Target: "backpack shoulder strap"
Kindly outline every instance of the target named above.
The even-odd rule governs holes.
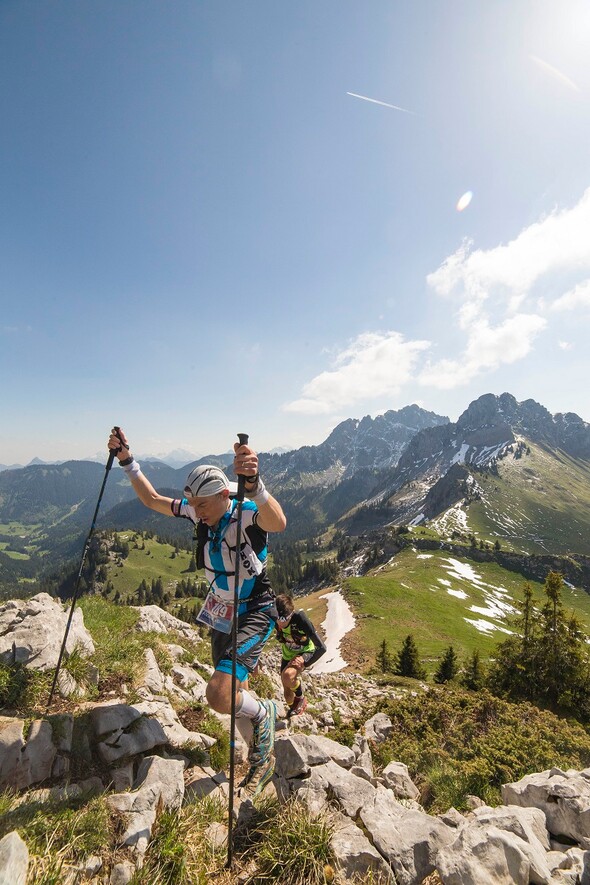
[[[196,555],[195,557],[198,570],[203,569],[205,565],[204,556],[204,549],[209,537],[209,530],[207,524],[199,520],[195,528],[195,534],[194,536],[197,544]]]

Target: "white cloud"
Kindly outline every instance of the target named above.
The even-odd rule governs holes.
[[[29,325],[22,326],[2,325],[0,328],[0,334],[11,335],[15,335],[23,333],[28,333],[32,332],[32,327]]]
[[[362,333],[334,359],[335,368],[331,371],[322,372],[304,386],[301,398],[283,406],[284,411],[312,414],[330,413],[362,400],[389,397],[396,393],[411,377],[419,354],[430,346],[429,341],[406,341],[400,333],[393,331],[379,333]]]
[[[533,314],[519,314],[507,319],[497,327],[491,327],[486,318],[481,317],[471,326],[466,347],[460,359],[444,359],[426,366],[418,379],[420,383],[440,389],[449,389],[466,384],[474,377],[485,370],[492,370],[503,364],[509,364],[523,358],[531,351],[534,338],[546,325],[546,319]]]
[[[585,308],[590,307],[590,279],[587,279],[559,297],[552,305],[553,310],[565,311],[566,310],[573,310],[577,308]]]
[[[473,249],[473,242],[467,240],[432,273],[427,276],[427,281],[437,294],[460,300],[456,312],[457,325],[465,334],[464,350],[459,356],[429,364],[418,378],[422,383],[447,389],[467,383],[476,375],[519,360],[531,352],[535,337],[547,326],[547,320],[538,313],[523,310],[523,302],[533,297],[534,286],[545,287],[543,294],[535,293],[537,311],[573,309],[590,305],[590,279],[571,288],[572,277],[587,276],[590,269],[590,188],[573,208],[553,212],[526,228],[511,242],[488,250]]]
[[[558,343],[559,348],[565,351],[571,350],[573,348],[573,344],[569,342],[561,340]]]
[[[525,229],[510,243],[487,250],[472,250],[472,241],[467,241],[434,272],[427,276],[427,283],[440,295],[461,294],[467,302],[480,304],[493,295],[507,301],[514,311],[536,282],[549,274],[590,271],[590,189],[588,189],[575,207],[553,212]]]
[[[455,304],[455,321],[441,326],[441,337],[437,343],[441,358],[417,367],[419,355],[430,347],[430,341],[406,341],[399,332],[363,333],[335,358],[332,369],[319,374],[304,386],[301,397],[283,406],[283,411],[311,414],[332,414],[359,401],[390,398],[411,380],[439,389],[449,389],[465,385],[478,376],[526,358],[534,348],[535,340],[557,312],[590,306],[590,187],[573,208],[554,211],[524,229],[510,242],[487,250],[475,249],[473,241],[467,240],[432,273],[427,276],[427,282],[434,292]],[[458,347],[445,335],[453,326],[463,335]],[[566,341],[558,346],[568,349]]]

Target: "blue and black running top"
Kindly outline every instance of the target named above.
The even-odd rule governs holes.
[[[213,530],[197,517],[195,509],[184,498],[172,500],[171,509],[174,516],[187,519],[192,522],[196,529],[195,537],[204,536],[203,559],[202,565],[210,588],[224,597],[234,592],[234,584],[237,523],[237,501],[230,498],[230,507]],[[267,533],[257,525],[258,510],[254,502],[243,500],[242,511],[239,580],[239,615],[249,612],[271,608],[274,602],[274,595],[266,573],[267,547]]]

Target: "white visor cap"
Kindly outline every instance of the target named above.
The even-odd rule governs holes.
[[[184,492],[194,497],[208,497],[219,493],[226,489],[232,494],[237,494],[237,483],[229,481],[225,473],[218,467],[210,465],[199,465],[192,470],[188,476]]]

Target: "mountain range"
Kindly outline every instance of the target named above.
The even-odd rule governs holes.
[[[154,455],[149,453],[137,455],[138,459],[145,461],[152,461],[160,462],[172,468],[180,468],[192,461],[196,461],[204,457],[184,449],[176,449],[166,453],[162,453]],[[45,461],[35,456],[25,465],[17,463],[10,465],[0,463],[0,472],[7,470],[13,470],[36,465],[57,465],[65,463],[65,460],[49,461]],[[104,453],[100,452],[80,460],[89,461],[104,464],[105,458]],[[283,453],[291,450],[290,448],[282,446],[271,449],[271,453]],[[231,460],[232,453],[228,452],[221,456],[208,456],[211,457],[226,457]]]
[[[590,554],[590,425],[573,413],[553,415],[533,400],[519,402],[510,393],[486,394],[471,403],[456,422],[413,405],[372,418],[348,419],[338,424],[323,443],[282,453],[261,453],[258,459],[266,484],[283,504],[289,523],[286,538],[309,538],[334,527],[352,535],[397,524],[435,524],[443,533],[472,532],[487,540],[500,539],[503,545],[526,552]],[[89,461],[70,461],[57,465],[38,464],[0,472],[0,580],[16,573],[26,576],[75,554],[90,526],[105,466]],[[158,516],[139,503],[123,473],[115,466],[106,484],[97,526],[119,528],[151,528],[170,537],[188,533],[184,521]],[[198,463],[214,463],[228,469],[232,454],[207,455],[176,468],[159,461],[144,460],[141,468],[158,490],[176,496],[183,487],[188,472]]]

